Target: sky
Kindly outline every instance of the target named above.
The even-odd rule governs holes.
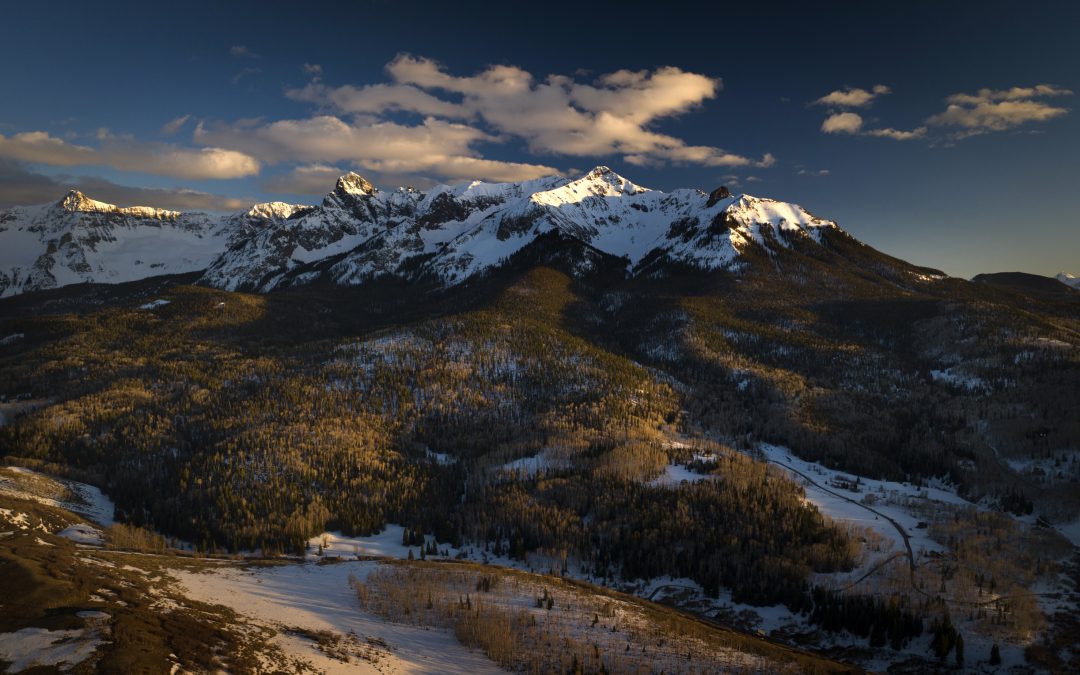
[[[573,177],[602,164],[647,187],[659,189],[718,187],[797,203],[886,253],[963,278],[984,272],[1080,273],[1080,40],[1080,3],[908,2],[758,3],[425,3],[402,1],[275,3],[83,2],[6,4],[0,52],[0,207],[57,200],[72,186],[99,200],[125,205],[231,210],[261,201],[317,202],[339,175],[352,169],[385,189],[482,180],[520,180],[557,173]]]

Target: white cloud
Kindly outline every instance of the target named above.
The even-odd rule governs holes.
[[[861,115],[851,112],[833,113],[824,120],[821,126],[821,132],[832,134],[844,134],[868,136],[888,138],[899,141],[920,138],[926,134],[927,128],[923,126],[907,131],[890,128],[870,129],[864,129],[864,120]]]
[[[880,84],[875,86],[869,91],[859,88],[847,87],[831,92],[813,102],[816,104],[838,107],[864,107],[869,105],[879,96],[891,93],[889,87]]]
[[[809,170],[804,168],[798,170],[797,175],[804,175],[822,177],[830,175],[830,171],[827,169],[813,170]]]
[[[471,76],[456,76],[431,59],[400,55],[385,66],[390,81],[362,86],[329,87],[321,82],[322,67],[307,63],[302,68],[312,79],[306,86],[285,91],[288,98],[313,104],[318,108],[310,117],[274,120],[258,119],[196,124],[192,137],[197,147],[142,142],[101,131],[92,147],[37,131],[0,139],[0,156],[61,166],[94,165],[186,178],[232,178],[258,174],[262,164],[284,164],[290,172],[269,180],[266,184],[297,192],[311,190],[339,165],[412,180],[478,178],[492,180],[520,180],[561,173],[547,162],[513,162],[488,157],[485,145],[519,143],[534,155],[597,159],[617,155],[629,164],[655,166],[674,164],[710,167],[764,168],[776,163],[772,154],[750,157],[710,145],[692,144],[657,129],[658,123],[692,111],[717,95],[721,80],[669,66],[650,70],[620,70],[595,76],[579,72],[572,76],[550,75],[541,80],[519,67],[491,66]],[[163,125],[163,134],[178,134],[192,118],[186,114]],[[234,45],[229,53],[236,58],[253,59],[259,56],[243,45]],[[250,66],[241,69],[233,81],[260,70]]]
[[[1042,122],[1065,115],[1069,109],[1052,105],[1037,98],[1065,96],[1072,95],[1070,90],[1044,84],[1031,87],[1015,87],[1003,90],[982,89],[976,94],[953,94],[946,99],[947,107],[944,111],[927,119],[928,125],[958,127],[962,129],[952,136],[958,138],[995,131],[1003,131],[1030,122]]]
[[[839,133],[852,134],[859,134],[863,124],[863,119],[859,114],[850,112],[842,112],[833,114],[826,118],[821,126],[821,132],[833,134]]]
[[[19,133],[9,137],[0,136],[0,156],[20,161],[58,166],[97,165],[110,167],[115,169],[197,180],[237,178],[257,174],[260,168],[259,162],[249,155],[237,151],[215,147],[190,148],[173,145],[140,143],[129,138],[114,136],[101,129],[96,136],[100,144],[97,148],[73,144],[40,131]]]
[[[560,173],[551,166],[482,159],[475,154],[471,146],[480,142],[493,142],[498,139],[476,128],[428,117],[416,126],[365,119],[351,124],[329,114],[307,119],[283,120],[255,126],[238,124],[207,127],[201,124],[196,128],[195,139],[199,143],[234,147],[270,162],[298,161],[312,163],[348,161],[371,171],[399,174],[432,173],[449,178],[485,178],[491,180],[522,180]]]
[[[59,138],[54,137],[43,131],[16,133],[9,137],[0,136],[0,157],[29,162],[60,166],[70,166],[94,163],[95,150],[89,147],[71,144]]]
[[[186,124],[192,115],[188,114],[173,119],[162,126],[162,133],[169,135],[174,135]]]
[[[431,59],[400,55],[386,66],[393,82],[357,87],[349,85],[333,88],[315,82],[287,93],[294,99],[317,103],[342,113],[379,115],[402,110],[426,116],[484,125],[501,136],[523,139],[532,153],[584,157],[620,155],[631,164],[693,163],[708,166],[769,166],[771,158],[756,160],[709,146],[690,146],[681,139],[649,129],[654,122],[688,112],[715,96],[721,87],[721,80],[667,66],[651,71],[622,70],[599,76],[592,84],[554,74],[539,82],[528,71],[512,66],[492,66],[473,76],[455,76]]]

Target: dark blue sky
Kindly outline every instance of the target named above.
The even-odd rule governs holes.
[[[23,3],[6,6],[0,64],[0,203],[50,200],[71,183],[106,201],[157,201],[157,205],[223,207],[254,200],[312,201],[332,186],[334,171],[354,169],[383,185],[532,175],[547,166],[566,173],[606,163],[642,185],[661,189],[734,185],[747,192],[797,202],[887,253],[965,277],[983,271],[1080,272],[1080,123],[1074,110],[1080,86],[1079,11],[1073,3],[858,3],[772,5],[708,3],[414,3],[404,2],[268,3]],[[549,122],[538,105],[488,97],[491,81],[474,78],[495,66],[534,78],[525,90],[534,94],[549,75],[560,75],[566,104],[612,138]],[[653,93],[671,97],[719,78],[723,86],[649,116],[620,96],[646,90],[665,66],[678,86]],[[386,85],[386,105],[364,85]],[[864,90],[851,95],[813,102],[848,88]],[[401,103],[402,90],[424,103]],[[599,80],[618,71],[641,74]],[[832,134],[821,128],[832,117]]]

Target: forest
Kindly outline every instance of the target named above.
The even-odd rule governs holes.
[[[635,579],[669,575],[694,579],[711,595],[730,588],[734,601],[806,609],[817,604],[821,623],[844,623],[809,581],[814,573],[851,569],[860,547],[852,535],[805,502],[801,485],[745,453],[760,441],[786,445],[800,456],[861,475],[911,481],[945,477],[973,497],[988,496],[1010,509],[1076,509],[1075,498],[1038,504],[1034,484],[1009,469],[1006,458],[1045,454],[1080,436],[1079,421],[1066,410],[1078,392],[1080,358],[1052,342],[1076,334],[1075,310],[1056,308],[1038,315],[963,287],[920,295],[853,278],[840,288],[812,288],[777,278],[672,275],[614,283],[572,278],[556,268],[507,269],[486,282],[439,295],[424,287],[309,288],[260,296],[213,290],[183,283],[137,282],[104,303],[94,290],[46,293],[43,307],[25,299],[5,305],[0,332],[27,336],[0,349],[4,401],[20,402],[22,413],[0,429],[0,446],[6,461],[59,470],[101,486],[117,504],[119,520],[189,542],[197,549],[299,554],[310,537],[325,530],[368,535],[394,522],[448,544],[473,546],[525,560],[531,554],[579,566],[599,578]],[[917,631],[899,608],[869,601],[848,608],[851,617],[870,610],[890,619],[868,626],[877,639],[902,640]],[[695,466],[707,479],[670,486],[654,482],[671,463]],[[169,304],[141,309],[153,297]]]

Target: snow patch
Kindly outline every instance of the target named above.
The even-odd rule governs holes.
[[[102,642],[97,636],[96,632],[81,629],[52,631],[41,628],[24,628],[13,633],[0,634],[0,660],[11,662],[6,672],[17,673],[31,668],[55,666],[62,671],[66,671],[88,659]]]

